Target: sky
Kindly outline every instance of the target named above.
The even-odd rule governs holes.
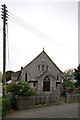
[[[60,69],[60,70],[64,71],[67,69],[73,69],[77,67],[78,65],[78,1],[76,0],[64,0],[60,1],[56,0],[17,0],[6,0],[2,0],[0,3],[0,8],[1,8],[1,5],[5,3],[8,9],[8,14],[9,16],[6,28],[6,46],[7,44],[6,53],[6,71],[11,70],[16,71],[21,69],[21,66],[25,67],[28,63],[32,61],[36,56],[42,52],[43,48],[48,55],[53,61]],[[3,67],[3,22],[0,15],[0,71],[2,71]],[[1,12],[1,10],[0,9],[0,14]]]

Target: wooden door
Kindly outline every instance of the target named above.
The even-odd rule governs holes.
[[[43,91],[50,91],[50,81],[43,81]]]

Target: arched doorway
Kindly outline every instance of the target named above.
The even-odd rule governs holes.
[[[50,91],[50,80],[49,76],[45,76],[43,80],[43,91]]]

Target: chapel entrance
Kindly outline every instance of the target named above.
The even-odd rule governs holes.
[[[46,76],[43,81],[43,91],[50,91],[50,78],[47,76]]]

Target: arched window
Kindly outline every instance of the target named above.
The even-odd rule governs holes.
[[[40,65],[38,65],[38,69],[40,72]]]
[[[43,63],[42,67],[42,71],[45,71],[45,65]]]
[[[27,82],[27,73],[25,73],[25,82]]]
[[[43,71],[43,72],[47,70],[48,70],[48,66],[47,65],[43,63],[43,64],[38,65],[37,68],[38,71]]]
[[[50,80],[48,76],[47,75],[44,79],[44,81],[49,81]]]
[[[45,76],[45,78],[43,80],[43,91],[50,91],[50,80],[49,76]]]
[[[48,66],[46,66],[46,70],[48,70]]]

